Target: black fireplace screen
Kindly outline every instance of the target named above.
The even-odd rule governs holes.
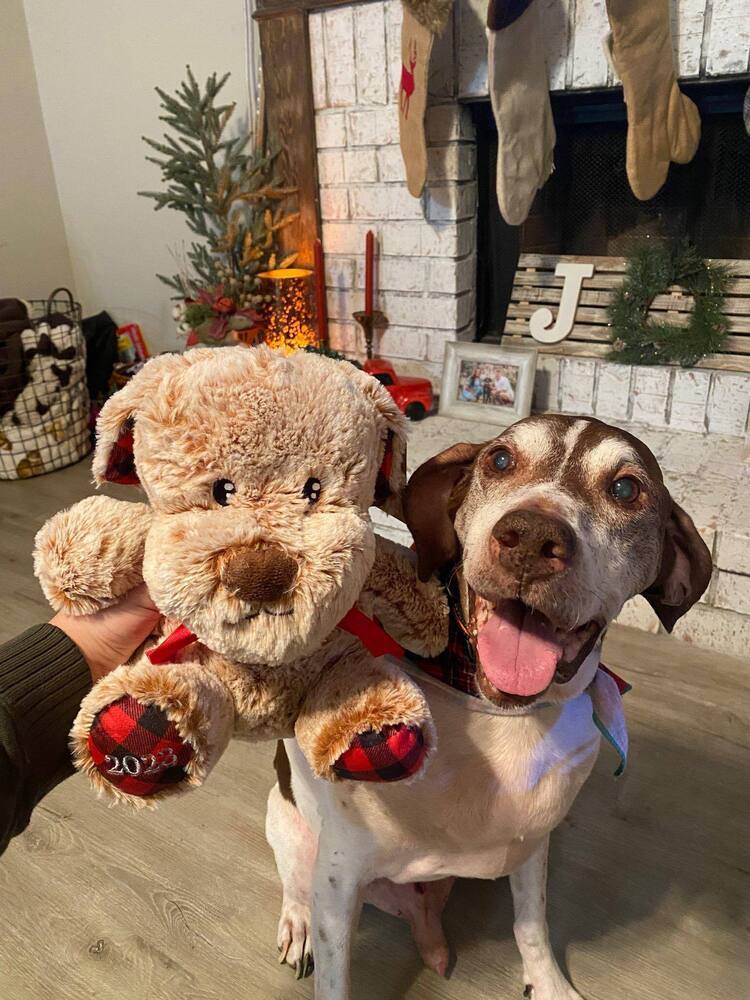
[[[497,135],[489,103],[473,105],[477,133],[479,194],[477,292],[477,339],[498,337],[502,331],[519,253],[602,255],[626,255],[636,241],[647,236],[656,239],[688,238],[705,257],[750,258],[750,141],[742,117],[742,104],[749,80],[683,86],[700,108],[702,120],[702,138],[698,153],[690,165],[672,165],[665,187],[649,202],[639,202],[629,189],[625,168],[626,122],[621,91],[552,95],[557,135],[554,173],[538,195],[525,225],[510,228],[500,216],[494,190]]]

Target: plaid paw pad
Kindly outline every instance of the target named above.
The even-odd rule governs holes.
[[[100,774],[123,792],[140,797],[153,795],[166,786],[179,783],[186,778],[185,768],[193,755],[193,748],[181,738],[174,723],[156,705],[144,705],[127,694],[101,710],[95,718],[88,736],[88,746],[93,761]]]
[[[377,732],[371,730],[357,735],[348,748],[333,764],[333,771],[342,779],[375,782],[394,782],[410,777],[420,769],[426,756],[423,731],[418,726],[402,724],[386,726]]]

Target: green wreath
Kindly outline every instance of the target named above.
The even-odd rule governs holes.
[[[677,364],[690,367],[707,355],[720,351],[727,335],[728,323],[723,311],[723,299],[733,278],[726,265],[708,264],[691,245],[684,243],[669,247],[648,243],[641,246],[628,258],[624,282],[615,292],[608,310],[613,346],[608,359],[629,364]],[[649,310],[655,296],[666,293],[672,285],[678,285],[695,300],[688,326],[649,320]]]

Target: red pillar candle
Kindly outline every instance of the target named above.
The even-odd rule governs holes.
[[[373,231],[369,230],[366,235],[365,287],[365,312],[368,316],[373,314],[373,288],[374,266],[374,235]]]
[[[316,277],[316,301],[319,339],[322,344],[328,344],[328,325],[326,291],[324,257],[321,239],[315,239],[314,244],[314,261]]]

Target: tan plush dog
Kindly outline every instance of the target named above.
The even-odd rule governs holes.
[[[149,505],[93,496],[52,518],[38,533],[34,568],[54,608],[85,615],[112,603],[143,579],[164,617],[160,647],[147,649],[97,683],[85,699],[72,733],[75,762],[100,789],[138,804],[204,780],[231,738],[266,739],[295,735],[317,776],[396,780],[418,772],[436,741],[428,708],[419,688],[397,668],[370,655],[356,635],[366,615],[376,614],[393,637],[413,652],[431,656],[446,645],[447,610],[438,585],[418,583],[412,553],[376,537],[367,511],[374,501],[396,507],[405,472],[405,421],[383,386],[350,364],[311,354],[280,355],[268,349],[237,347],[158,356],[107,402],[100,415],[94,465],[95,481],[141,483]]]

